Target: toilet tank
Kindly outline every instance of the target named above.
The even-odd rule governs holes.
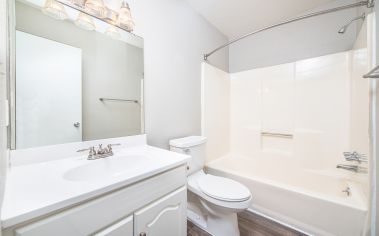
[[[188,175],[190,175],[200,170],[204,167],[205,161],[205,153],[206,137],[198,136],[191,136],[187,137],[177,139],[171,140],[170,139],[169,145],[170,143],[170,150],[176,152],[186,154],[191,156],[191,157],[188,163]]]

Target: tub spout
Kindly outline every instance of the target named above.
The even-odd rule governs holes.
[[[366,167],[362,167],[357,165],[350,165],[340,164],[336,166],[336,168],[352,171],[358,173],[367,173],[367,169]]]
[[[344,190],[341,191],[347,194],[347,196],[350,196],[351,192],[351,191],[350,187],[348,187]]]

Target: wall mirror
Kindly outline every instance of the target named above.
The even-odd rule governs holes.
[[[143,73],[144,69],[143,50],[143,39],[140,37],[85,14],[75,9],[62,5],[64,17],[55,17],[44,11],[46,0],[19,0],[10,2],[14,14],[11,20],[11,60],[10,113],[11,127],[9,131],[12,149],[22,149],[42,146],[134,135],[144,133],[143,96]]]

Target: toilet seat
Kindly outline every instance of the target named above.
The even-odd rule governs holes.
[[[207,195],[199,186],[199,180],[204,178],[211,177],[218,177],[216,176],[205,174],[203,170],[199,170],[201,171],[196,172],[188,177],[187,188],[188,186],[188,191],[196,195],[201,199],[205,200],[207,202],[211,205],[218,207],[221,209],[227,209],[227,212],[239,212],[246,209],[250,206],[252,201],[252,197],[250,191],[248,193],[248,199],[236,201],[224,200],[220,199],[220,196],[215,196],[215,194],[209,191]],[[229,197],[222,194],[221,198],[227,199]],[[222,185],[226,182],[222,182],[221,187],[226,185]],[[238,198],[243,198],[247,195],[243,196]],[[220,185],[219,181],[218,183],[219,187]],[[229,198],[233,198],[230,195]],[[211,194],[215,197],[210,196]],[[226,179],[221,177],[219,178],[225,179]],[[203,190],[205,187],[203,185]],[[238,182],[237,181],[238,185],[240,185]],[[227,190],[229,189],[223,188]]]
[[[249,189],[243,185],[233,180],[227,178],[206,174],[197,179],[197,183],[199,188],[202,192],[208,196],[218,200],[230,202],[240,202],[248,200],[251,197]]]

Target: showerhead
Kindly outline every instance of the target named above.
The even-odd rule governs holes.
[[[364,21],[366,16],[364,12],[361,16],[356,17],[351,20],[345,25],[339,29],[338,33],[340,34],[344,34],[349,26],[355,21],[362,19]]]
[[[344,34],[346,31],[349,25],[344,25],[346,26],[341,27],[339,31],[337,32],[340,34]]]

